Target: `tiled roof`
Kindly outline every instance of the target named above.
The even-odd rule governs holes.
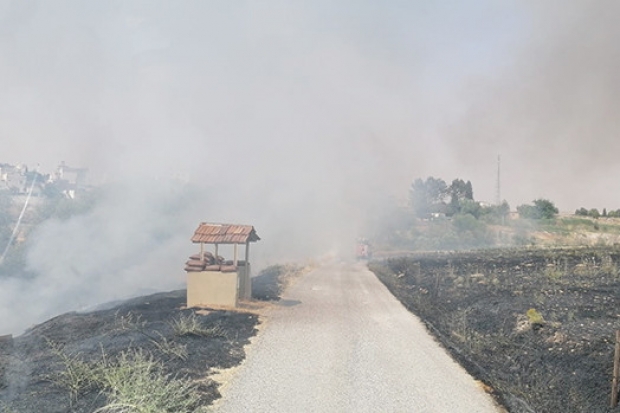
[[[191,240],[195,243],[222,244],[244,244],[248,242],[254,242],[260,240],[253,226],[247,225],[215,224],[202,222],[196,230]]]

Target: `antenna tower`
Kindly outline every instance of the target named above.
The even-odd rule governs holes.
[[[500,155],[498,155],[497,160],[497,172],[496,193],[496,205],[500,205],[501,203],[501,189],[500,182],[501,184],[500,178],[501,164],[501,160]]]

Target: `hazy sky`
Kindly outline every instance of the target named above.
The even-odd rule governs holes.
[[[0,135],[4,146],[2,162],[37,164],[49,172],[60,161],[91,168],[93,181],[115,179],[126,174],[159,175],[174,173],[187,178],[254,186],[301,185],[312,191],[325,187],[377,185],[398,197],[405,197],[412,179],[431,175],[450,180],[456,177],[472,180],[478,200],[494,201],[497,154],[502,156],[502,195],[512,206],[546,196],[568,211],[580,206],[620,208],[620,198],[613,190],[613,178],[619,169],[615,160],[616,144],[617,31],[613,17],[620,7],[613,1],[564,2],[556,1],[384,1],[231,2],[195,1],[0,1]]]
[[[26,1],[0,2],[0,134],[10,149],[3,156],[7,162],[39,163],[49,171],[61,160],[91,168],[95,180],[126,174],[165,174],[173,170],[184,177],[268,184],[269,180],[313,186],[336,179],[341,185],[356,185],[369,179],[403,197],[413,178],[433,174],[449,179],[473,174],[465,153],[474,148],[456,149],[449,126],[460,120],[478,96],[467,89],[477,82],[486,85],[517,61],[515,54],[524,40],[531,17],[521,8],[489,1],[465,5],[460,2],[334,2],[76,1]],[[482,180],[475,185],[487,197],[494,184],[495,150],[485,160],[472,162]]]
[[[42,172],[51,172],[60,161],[90,168],[91,183],[126,181],[95,213],[68,223],[47,225],[37,236],[40,241],[31,254],[31,267],[42,273],[55,273],[60,286],[68,270],[79,280],[88,272],[53,256],[83,257],[97,248],[97,261],[83,264],[99,268],[98,281],[108,276],[101,268],[126,276],[148,268],[181,268],[187,241],[197,223],[204,220],[254,224],[263,240],[256,250],[263,263],[331,248],[358,234],[366,206],[389,197],[406,199],[409,185],[417,177],[460,178],[473,181],[475,199],[494,202],[498,154],[502,157],[502,197],[514,207],[540,197],[552,199],[561,210],[572,211],[579,207],[620,209],[620,194],[614,191],[620,150],[618,110],[620,65],[618,17],[620,3],[613,1],[319,1],[74,1],[0,0],[0,162],[40,164]],[[140,253],[157,248],[158,255],[119,269],[134,244]],[[159,231],[169,243],[168,249],[148,244],[149,231]],[[174,191],[174,181],[190,184],[192,196]],[[166,258],[165,251],[174,251],[181,263]]]

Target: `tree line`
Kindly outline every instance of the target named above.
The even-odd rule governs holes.
[[[603,218],[609,217],[610,218],[620,218],[620,209],[607,211],[605,207],[601,212],[596,208],[588,209],[581,207],[575,211],[575,215],[580,216],[584,216],[591,217],[597,219],[602,217]]]
[[[373,231],[373,238],[377,243],[415,250],[452,250],[491,247],[502,245],[523,245],[531,242],[531,238],[527,236],[528,221],[551,219],[559,212],[552,201],[542,199],[534,200],[532,204],[521,205],[516,208],[521,217],[526,219],[517,221],[510,219],[511,207],[505,200],[498,204],[490,204],[478,201],[475,197],[475,190],[471,181],[459,177],[447,182],[440,178],[430,176],[424,179],[418,177],[410,185],[407,206],[387,208],[377,220],[378,225]]]
[[[416,217],[426,219],[441,216],[452,217],[467,213],[477,219],[484,218],[488,221],[504,220],[510,214],[510,206],[505,200],[498,205],[486,205],[474,199],[474,193],[471,181],[465,181],[459,178],[454,179],[449,186],[444,180],[430,176],[424,180],[419,178],[414,181],[411,186],[409,196],[410,205]],[[534,200],[532,204],[524,204],[516,207],[520,217],[530,219],[552,219],[560,212],[552,201],[543,198]]]
[[[533,232],[542,229],[554,232],[556,228],[566,228],[563,220],[556,220],[559,210],[552,200],[541,198],[535,199],[530,203],[519,205],[513,210],[505,200],[498,204],[489,204],[476,200],[474,187],[471,181],[459,178],[447,182],[440,178],[430,176],[424,179],[418,177],[410,184],[407,204],[389,206],[376,217],[376,225],[370,232],[372,237],[377,243],[393,247],[420,250],[468,249],[473,248],[518,245],[530,245],[537,242]],[[595,218],[605,217],[620,218],[620,209],[616,210],[578,208],[574,215]],[[595,222],[594,229],[599,230]]]

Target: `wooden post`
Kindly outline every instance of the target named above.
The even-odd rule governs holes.
[[[248,300],[252,298],[252,282],[250,276],[249,252],[249,241],[247,241],[245,245],[245,264],[243,268],[245,287],[245,296],[244,298]]]
[[[217,258],[219,255],[218,249],[219,245],[217,244],[215,244],[215,258],[217,261]]]
[[[234,244],[234,252],[233,265],[236,266],[237,266],[238,262],[238,244]]]
[[[620,377],[620,330],[616,330],[616,337],[614,357],[613,377],[612,382],[611,407],[613,408],[618,405],[618,384]]]
[[[204,243],[201,242],[200,245],[200,259],[203,259],[204,257]]]

